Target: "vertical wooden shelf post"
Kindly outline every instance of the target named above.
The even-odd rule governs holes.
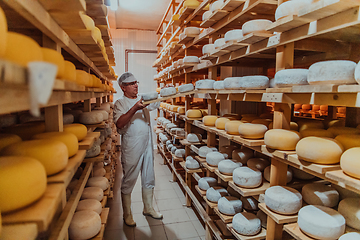
[[[62,132],[63,130],[63,105],[61,104],[57,105],[48,107],[45,108],[45,122],[46,132]]]

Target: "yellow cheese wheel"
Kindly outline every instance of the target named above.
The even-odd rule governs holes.
[[[44,167],[40,162],[33,158],[21,156],[8,156],[4,157],[0,157],[0,208],[2,212],[9,212],[26,206],[32,203],[41,197],[44,193],[46,189],[47,183],[46,173]]]
[[[80,141],[84,139],[87,135],[87,127],[85,125],[77,123],[73,124],[64,125],[63,130],[65,132],[72,133],[77,137],[78,141]]]
[[[299,132],[306,129],[313,128],[323,129],[324,127],[323,123],[319,121],[300,121],[298,122],[299,128]]]
[[[18,135],[12,134],[0,134],[0,151],[5,147],[11,144],[16,143],[22,141],[22,140]]]
[[[272,122],[272,120],[270,119],[256,119],[254,120],[250,123],[257,124],[262,124],[266,126],[266,127],[270,127],[269,126]]]
[[[80,85],[88,86],[91,85],[91,80],[90,75],[86,72],[82,70],[76,70],[76,82]]]
[[[38,61],[43,61],[43,56],[41,48],[37,42],[31,38],[27,36],[18,33],[12,32],[7,32],[7,42],[6,49],[4,57],[6,60],[14,62],[24,67],[26,67],[29,62]]]
[[[45,132],[45,123],[43,122],[30,122],[26,123],[12,126],[4,129],[2,131],[5,133],[9,133],[18,135],[23,140],[28,140],[32,138],[32,136],[36,134]]]
[[[238,120],[232,120],[234,121],[229,121],[225,123],[225,130],[228,134],[235,135],[239,135],[239,134],[238,130],[240,125],[244,123],[243,122]]]
[[[185,107],[179,107],[178,109],[178,113],[182,115],[185,114]]]
[[[345,150],[355,147],[360,147],[360,135],[356,134],[343,134],[345,135],[340,135],[336,136],[335,140],[339,141],[341,143]]]
[[[43,61],[55,64],[58,68],[57,74],[56,76],[61,79],[63,79],[64,75],[65,67],[64,59],[60,52],[57,51],[52,49],[46,48],[41,48],[43,56]]]
[[[80,12],[80,15],[83,22],[87,30],[93,30],[95,28],[95,24],[93,19],[87,15],[82,12]]]
[[[3,58],[4,55],[6,50],[7,42],[7,31],[8,29],[7,24],[6,17],[2,9],[0,7],[0,58]]]
[[[360,134],[360,129],[348,127],[331,127],[327,129],[329,130],[327,131],[330,131],[335,137],[342,134]]]
[[[1,150],[0,155],[5,156],[25,156],[32,157],[38,160],[42,163],[45,168],[47,175],[52,175],[59,172],[65,168],[68,162],[68,151],[66,145],[62,142],[57,140],[47,139],[43,139],[39,140],[32,140],[19,142],[8,146]]]
[[[204,116],[202,120],[204,125],[207,126],[215,126],[215,123],[218,118],[218,116],[210,115],[206,115],[208,116]]]
[[[268,129],[265,125],[261,124],[246,123],[239,125],[238,130],[238,131],[241,137],[249,139],[259,139],[264,138],[264,135],[265,133]]]
[[[174,14],[172,17],[173,22],[174,21],[179,20],[179,14]]]
[[[355,147],[350,149],[349,149],[344,152],[341,157],[340,163],[341,167],[344,172],[345,173],[355,178],[356,178],[360,179],[360,157],[359,159],[360,153],[360,147]]]
[[[186,112],[186,117],[191,118],[200,118],[202,117],[202,113],[201,110],[195,109],[191,109]]]
[[[185,0],[184,4],[183,5],[184,8],[191,7],[191,8],[198,7],[200,3],[196,0]]]
[[[93,30],[94,37],[97,42],[101,42],[99,41],[103,39],[102,38],[101,32],[99,28],[95,27]]]
[[[299,158],[299,159],[307,161],[318,164],[334,164],[340,162],[340,157],[343,152],[343,148],[341,144],[337,141],[333,139],[329,138],[317,137],[308,137],[301,139],[298,143],[296,147],[296,152]]]
[[[39,134],[33,136],[34,139],[50,139],[57,140],[62,142],[67,146],[68,152],[68,157],[70,157],[74,156],[77,152],[79,148],[78,140],[75,134],[66,132],[48,132]]]
[[[300,132],[300,133],[302,137],[307,137],[312,136],[321,137],[334,138],[334,136],[331,132],[324,129],[308,128],[309,129],[305,129],[301,131]]]
[[[296,145],[301,138],[301,137],[300,133],[295,131],[282,129],[271,129],[266,132],[264,136],[264,142],[269,148],[286,151],[287,150],[295,150],[296,146]]]
[[[72,62],[68,61],[64,61],[64,72],[62,78],[69,81],[74,82],[76,82],[76,68],[74,64]]]
[[[223,130],[225,130],[225,124],[230,121],[228,118],[220,117],[222,118],[218,118],[215,123],[215,127],[218,129]]]

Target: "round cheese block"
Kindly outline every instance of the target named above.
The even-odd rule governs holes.
[[[227,31],[224,36],[225,41],[226,43],[231,41],[235,41],[239,40],[243,38],[243,31],[240,29],[235,29],[233,30]]]
[[[255,75],[253,76],[249,76],[241,77],[239,80],[240,88],[238,89],[265,89],[269,87],[269,78],[265,76]]]
[[[208,201],[212,202],[217,203],[220,198],[226,196],[228,196],[228,194],[227,190],[219,186],[213,186],[215,187],[210,187],[206,192],[206,197]]]
[[[74,122],[74,115],[67,113],[68,114],[64,113],[63,116],[63,123],[64,125],[71,124]]]
[[[225,89],[224,82],[225,81],[216,81],[213,86],[214,90],[218,90]]]
[[[171,149],[171,153],[174,154],[177,149],[176,145],[175,147],[174,145]]]
[[[359,157],[360,151],[360,147],[355,147],[347,150],[342,154],[340,161],[341,169],[348,175],[352,177],[360,179],[360,161]]]
[[[109,182],[107,178],[103,177],[91,177],[93,178],[89,178],[87,184],[88,187],[100,187],[104,192],[109,186]]]
[[[186,63],[199,63],[200,61],[198,57],[196,56],[186,56],[183,58],[183,62]]]
[[[335,184],[331,184],[331,186],[337,190],[340,196],[340,200],[342,200],[346,198],[360,198],[360,194],[352,191],[348,189],[341,187],[340,186]]]
[[[253,150],[244,147],[240,149],[234,149],[232,152],[232,159],[238,162],[240,162],[244,165],[246,165],[248,160],[254,156],[254,154]]]
[[[324,61],[315,63],[310,66],[308,76],[308,80],[309,84],[357,84],[354,77],[355,67],[356,69],[356,63],[351,61],[343,60],[334,60],[330,61]]]
[[[85,157],[87,158],[91,158],[97,156],[101,153],[101,149],[100,145],[101,141],[99,138],[99,144],[95,144],[94,142],[93,146],[90,149],[86,150],[86,154]]]
[[[334,119],[336,120],[332,120],[326,121],[325,119],[324,123],[326,127],[326,128],[335,127],[345,127],[345,120],[343,119]],[[324,106],[324,105],[321,105],[320,108]],[[325,106],[328,107],[326,104]],[[327,109],[326,112],[328,111]]]
[[[259,139],[264,138],[264,135],[268,129],[265,125],[261,124],[245,123],[240,125],[239,124],[238,131],[241,137],[249,139]]]
[[[255,188],[261,185],[262,183],[262,174],[259,170],[247,167],[238,167],[240,168],[236,168],[233,172],[233,180],[235,184],[241,187],[248,188]]]
[[[331,132],[335,137],[339,135],[350,134],[360,134],[360,129],[348,127],[331,127],[327,129],[327,130]]]
[[[347,198],[340,201],[338,208],[339,213],[344,217],[346,221],[346,225],[347,225],[357,230],[360,230],[360,198]]]
[[[91,87],[91,85],[90,81],[92,81],[92,79],[89,73],[85,72],[87,71],[79,70],[77,68],[76,73],[76,82],[77,84],[89,87]]]
[[[189,169],[196,169],[200,168],[200,166],[198,162],[197,160],[196,162],[196,160],[192,158],[193,159],[187,159],[185,163],[186,168]]]
[[[229,77],[224,79],[224,88],[227,89],[231,89],[229,90],[234,89],[234,90],[236,89],[240,89],[241,86],[240,81],[241,77]]]
[[[221,117],[219,118],[215,121],[215,126],[216,128],[221,130],[225,130],[225,127],[226,123],[230,121],[228,118]]]
[[[211,177],[203,177],[199,179],[198,184],[199,188],[206,191],[207,190],[211,187],[217,186],[217,180],[215,178]]]
[[[201,141],[202,139],[201,135],[199,134],[189,133],[187,136],[187,141],[191,143],[197,143]]]
[[[261,158],[252,158],[247,161],[247,166],[254,169],[257,169],[262,172],[264,171],[266,167],[270,165],[270,162],[268,160]]]
[[[269,88],[275,88],[276,86],[275,82],[275,78],[271,78],[269,81]]]
[[[307,6],[313,2],[315,0],[290,0],[292,1],[287,1],[280,4],[276,10],[275,15],[275,19],[277,20],[284,17],[292,15],[298,15],[298,11],[303,8]]]
[[[178,107],[177,112],[182,115],[185,114],[185,107]]]
[[[190,109],[186,111],[186,117],[191,118],[200,118],[202,117],[202,113],[201,110],[197,109]]]
[[[176,157],[181,158],[185,157],[185,149],[177,149],[174,154],[175,154]]]
[[[26,206],[32,203],[41,197],[45,192],[47,184],[46,172],[44,166],[39,161],[34,158],[23,156],[6,156],[4,157],[0,157],[0,208],[3,213],[15,210]]]
[[[310,183],[312,184],[307,184],[303,186],[302,191],[302,195],[303,199],[307,204],[312,205],[319,205],[329,207],[334,207],[338,205],[339,201],[339,194],[335,189],[330,186],[326,185],[322,183]]]
[[[306,129],[303,130],[299,132],[303,138],[311,136],[320,137],[333,138],[334,136],[331,132],[324,129],[310,128]]]
[[[215,51],[215,47],[214,44],[207,44],[203,46],[202,51],[203,55],[208,54],[210,54]]]
[[[204,125],[207,126],[215,126],[215,123],[218,118],[218,116],[208,115],[206,116],[204,116],[202,120]]]
[[[296,152],[299,158],[299,159],[311,162],[318,164],[332,164],[339,163],[341,155],[343,152],[343,148],[339,142],[333,139],[328,138],[312,137],[307,137],[300,140],[297,144],[296,148]]]
[[[300,229],[307,235],[313,238],[318,239],[338,239],[345,231],[345,219],[340,213],[335,210],[328,207],[321,206],[315,205],[309,205],[300,209],[298,216],[298,224]]]
[[[78,140],[76,136],[74,134],[66,132],[45,132],[47,133],[42,133],[34,135],[33,138],[34,139],[50,139],[57,140],[62,142],[66,145],[68,153],[68,157],[70,157],[74,156],[77,152],[79,148]]]
[[[266,181],[270,182],[270,174],[271,166],[267,166],[264,170],[264,177]],[[287,183],[291,182],[293,177],[293,171],[289,168],[288,167],[287,174]]]
[[[265,19],[254,19],[256,20],[251,20],[246,22],[242,25],[242,29],[243,35],[246,35],[252,33],[258,33],[267,32],[266,30],[272,23],[272,21]]]
[[[202,21],[208,20],[212,14],[212,11],[208,10],[209,11],[205,11],[202,16]]]
[[[282,88],[283,87],[289,87],[299,85],[308,85],[307,78],[308,73],[308,69],[286,69],[278,71],[275,75],[275,81],[276,87]]]
[[[233,150],[237,149],[237,146],[233,145],[223,145],[225,146],[221,146],[219,150],[221,153],[225,153],[228,156],[232,156],[232,154]]]
[[[183,6],[185,8],[190,7],[194,8],[198,7],[200,3],[196,0],[185,0]]]
[[[340,240],[360,240],[360,233],[356,232],[351,232],[347,233],[343,235],[338,239]]]
[[[266,132],[264,136],[264,142],[266,146],[273,149],[284,150],[284,151],[289,150],[294,150],[296,149],[296,145],[300,139],[301,137],[299,133],[295,131],[280,129],[271,129]]]
[[[225,158],[223,154],[219,152],[211,152],[206,155],[206,162],[211,166],[218,166],[219,162],[223,160],[225,160]]]
[[[302,206],[302,197],[300,193],[296,190],[292,188],[284,186],[272,186],[265,191],[265,203],[268,208],[275,212],[280,214],[289,215],[294,214],[298,212]]]
[[[242,204],[241,200],[235,197],[231,196],[227,196],[220,198],[218,201],[218,207],[219,211],[223,214],[232,216],[242,211]]]
[[[314,179],[315,177],[314,175],[307,173],[299,169],[295,168],[291,166],[288,167],[293,171],[293,176],[298,179],[307,180]]]
[[[220,49],[225,43],[225,39],[224,38],[220,38],[216,40],[215,39],[214,45],[215,49]]]
[[[254,198],[250,196],[251,197],[245,197],[241,196],[241,200],[243,204],[243,208],[248,211],[256,211],[260,208],[258,208],[258,204],[259,202]]]
[[[180,137],[185,137],[185,130],[181,128],[180,128],[176,130],[176,135]]]
[[[199,155],[201,157],[206,158],[206,155],[211,152],[212,152],[214,151],[210,148],[206,146],[203,146],[199,148],[198,156]]]
[[[242,121],[234,120],[232,121],[226,122],[225,126],[225,130],[228,134],[233,135],[239,135],[238,129],[240,128],[238,127],[244,123]]]
[[[76,212],[75,212],[69,226],[68,230],[70,239],[82,240],[89,239],[95,236],[100,232],[101,226],[101,219],[99,215],[95,212],[91,210],[84,210]]]
[[[168,140],[165,142],[166,146],[167,146],[171,144],[171,140]]]
[[[64,67],[65,69],[64,63],[64,59],[60,52],[56,51],[57,50],[41,47],[41,49],[43,56],[43,61],[51,63],[56,65],[58,69],[57,70],[57,78],[58,78],[62,79],[64,75]]]
[[[194,85],[191,83],[187,84],[184,84],[179,86],[178,89],[180,93],[186,92],[194,90]]]
[[[142,98],[144,101],[148,101],[153,100],[158,98],[158,93],[155,91],[153,92],[144,93],[140,94]]]
[[[81,199],[95,199],[99,201],[101,201],[103,199],[104,195],[104,191],[99,187],[85,187],[81,196]]]
[[[187,27],[183,29],[185,30],[184,31],[185,35],[199,35],[200,33],[200,28],[196,27]]]
[[[8,29],[7,24],[6,17],[2,9],[0,7],[0,58],[3,58],[4,55],[6,50],[7,37],[7,33]],[[1,222],[1,218],[0,216],[0,220]]]
[[[0,134],[0,151],[5,147],[14,143],[20,142],[22,141],[21,139],[18,135],[12,134]]]
[[[173,146],[173,144],[169,144],[168,146],[167,144],[167,148],[170,152],[171,150],[171,149]]]
[[[81,123],[90,125],[93,124],[97,124],[102,122],[103,120],[103,114],[99,112],[83,112],[79,117],[80,124]]]
[[[214,12],[221,9],[222,8],[224,4],[224,0],[218,0],[210,4],[210,11],[213,12]]]
[[[345,150],[356,147],[360,147],[360,135],[356,134],[342,134],[344,135],[339,135],[334,139],[341,143]]]
[[[165,97],[170,96],[176,94],[176,88],[174,87],[169,87],[161,89],[160,94],[161,97]]]
[[[234,217],[232,221],[232,225],[235,231],[240,234],[243,235],[248,236],[252,236],[258,234],[261,230],[261,222],[259,218],[255,215],[252,213],[246,212],[242,212],[244,213],[237,213]]]
[[[105,168],[101,167],[97,168],[94,168],[93,171],[93,176],[96,177],[104,177],[106,173],[106,172]]]
[[[80,201],[79,202],[77,206],[76,211],[91,210],[99,214],[102,212],[102,207],[101,202],[95,199],[85,199]]]
[[[223,160],[218,163],[218,169],[220,173],[227,175],[232,175],[234,170],[237,168],[242,166],[243,165],[239,162],[234,161],[229,159],[225,160]]]
[[[198,89],[213,89],[213,86],[215,82],[215,80],[207,79],[203,79],[205,80],[200,80],[196,81],[195,88]]]
[[[64,64],[63,79],[73,82],[76,82],[76,68],[74,64],[72,62],[64,60]]]

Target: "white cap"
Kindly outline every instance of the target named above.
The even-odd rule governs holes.
[[[118,79],[118,84],[121,85],[123,83],[128,83],[137,81],[137,80],[132,73],[128,72],[126,72],[122,74]]]

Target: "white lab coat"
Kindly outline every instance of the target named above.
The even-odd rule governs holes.
[[[139,174],[141,170],[141,180],[143,188],[154,188],[155,183],[154,164],[153,146],[149,112],[159,107],[160,102],[149,104],[146,108],[137,111],[129,122],[122,129],[118,129],[118,133],[121,134],[121,161],[123,169],[123,176],[121,188],[121,192],[124,194],[131,194]],[[132,99],[122,96],[114,103],[114,114],[113,116],[115,124],[120,117],[128,111],[142,98],[138,95],[137,99]]]

